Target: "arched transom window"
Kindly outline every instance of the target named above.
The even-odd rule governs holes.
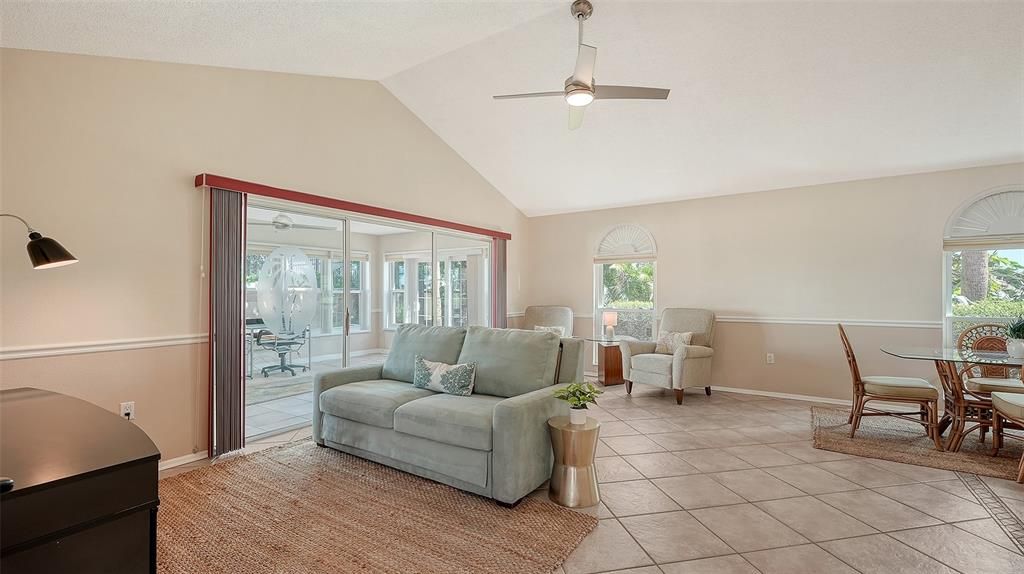
[[[653,238],[647,230],[637,225],[620,225],[607,232],[598,243],[594,258],[594,291],[595,295],[594,336],[629,336],[644,340],[652,340],[654,332],[655,312],[655,278],[656,246]]]
[[[944,333],[946,344],[951,346],[966,328],[981,323],[1006,323],[1012,318],[1024,315],[1024,186],[992,191],[962,207],[948,222],[943,243],[945,255],[945,310]]]

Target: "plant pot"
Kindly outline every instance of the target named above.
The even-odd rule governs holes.
[[[570,423],[576,425],[582,425],[586,423],[587,417],[587,413],[586,409],[570,409]]]
[[[1007,342],[1007,352],[1010,357],[1017,358],[1024,358],[1024,339],[1016,339],[1010,338]]]

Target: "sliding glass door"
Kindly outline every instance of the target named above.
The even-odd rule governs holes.
[[[435,239],[437,258],[436,272],[438,279],[439,305],[438,310],[439,320],[441,325],[463,327],[472,325],[483,326],[490,326],[491,302],[490,289],[491,267],[491,241],[436,232]]]

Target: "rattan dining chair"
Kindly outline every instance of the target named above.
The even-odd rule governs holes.
[[[873,376],[861,377],[855,354],[843,327],[840,323],[838,327],[853,381],[853,404],[848,422],[851,426],[849,437],[853,438],[860,425],[863,416],[891,416],[921,424],[925,427],[927,436],[933,439],[937,450],[944,450],[939,429],[938,409],[939,391],[933,386],[923,379],[907,377]],[[892,403],[903,403],[918,404],[919,412],[900,412],[867,407],[869,401],[882,401]],[[912,418],[915,414],[920,418]]]
[[[1015,393],[994,392],[991,396],[993,407],[992,419],[993,423],[993,456],[997,455],[999,450],[1003,446],[1004,428],[1024,429],[1024,394]],[[1023,454],[1018,468],[1017,483],[1024,483],[1024,455]]]

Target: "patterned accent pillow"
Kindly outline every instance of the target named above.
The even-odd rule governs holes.
[[[533,327],[535,331],[548,332],[554,333],[560,337],[565,337],[565,328],[562,326],[538,326]]]
[[[454,395],[467,396],[472,394],[475,381],[476,363],[457,364],[453,365],[426,360],[422,355],[415,355],[413,386]]]
[[[692,340],[693,332],[660,332],[656,347],[655,353],[664,354],[674,354],[679,347],[685,345],[690,345]]]

